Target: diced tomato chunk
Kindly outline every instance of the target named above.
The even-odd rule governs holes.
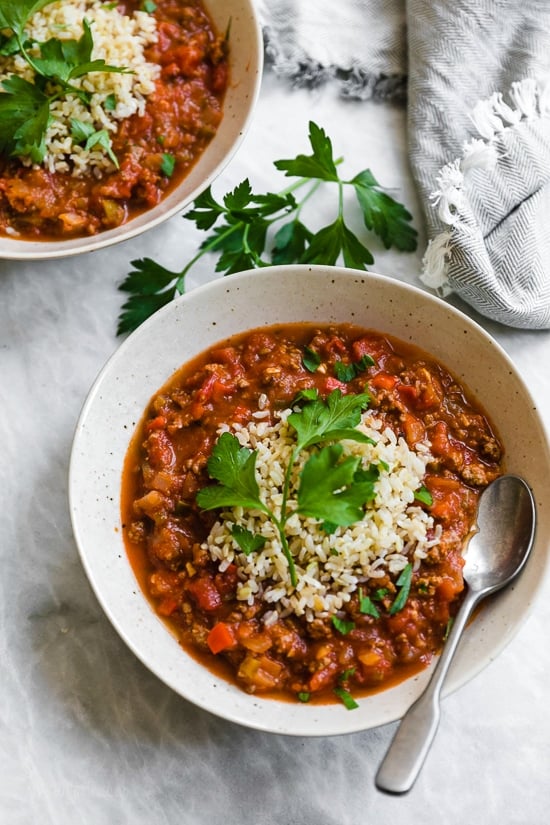
[[[336,389],[345,390],[346,388],[346,384],[338,379],[328,376],[325,381],[325,387],[327,392],[331,392]]]
[[[405,403],[414,405],[414,404],[418,399],[419,393],[416,387],[412,385],[400,384],[398,388],[398,392],[399,396]]]
[[[409,445],[414,445],[425,440],[426,432],[424,425],[420,419],[410,413],[405,413],[402,420],[406,440]]]
[[[210,577],[205,575],[190,580],[187,585],[187,589],[194,599],[199,607],[203,610],[209,612],[217,610],[222,604],[222,598],[214,582]]]
[[[216,587],[222,596],[223,597],[234,595],[238,579],[238,570],[236,564],[230,564],[225,571],[218,573],[215,577],[215,583]]]
[[[447,424],[443,421],[439,421],[431,428],[430,433],[431,448],[434,455],[445,455],[449,453],[451,449],[449,432]]]
[[[221,347],[211,352],[211,358],[213,362],[229,365],[235,364],[238,360],[238,350],[234,347]]]
[[[445,602],[449,602],[453,600],[459,591],[457,588],[457,583],[452,579],[444,576],[437,586],[436,591],[438,598]]]

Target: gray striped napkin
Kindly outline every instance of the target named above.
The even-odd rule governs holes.
[[[266,60],[273,70],[293,83],[313,85],[330,80],[340,85],[342,94],[356,98],[403,99],[407,93],[410,162],[425,213],[429,242],[423,262],[422,282],[444,296],[454,292],[483,315],[512,327],[550,328],[550,1],[538,0],[337,0],[257,0],[266,43]]]

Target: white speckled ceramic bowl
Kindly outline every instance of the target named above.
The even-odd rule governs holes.
[[[224,104],[224,115],[216,134],[188,175],[159,204],[120,226],[93,236],[63,240],[47,241],[20,240],[14,237],[0,236],[0,259],[37,260],[67,257],[89,252],[127,240],[152,228],[186,208],[220,173],[237,151],[248,128],[260,90],[263,61],[263,48],[262,35],[253,0],[204,0],[204,4],[219,32],[225,32],[230,21],[230,76]]]
[[[76,539],[86,572],[102,607],[126,643],[149,669],[183,697],[217,715],[257,729],[293,735],[333,735],[370,728],[399,719],[425,686],[429,670],[383,692],[359,700],[359,708],[350,712],[338,703],[324,706],[296,704],[251,696],[213,675],[187,655],[154,612],[138,585],[124,549],[121,531],[120,500],[121,472],[129,439],[151,396],[181,364],[221,339],[247,329],[283,321],[352,322],[415,343],[442,361],[477,396],[497,427],[507,450],[507,471],[523,476],[535,492],[538,510],[537,543],[519,582],[490,602],[467,630],[445,688],[449,693],[473,677],[502,650],[528,614],[549,565],[550,527],[550,500],[542,498],[550,470],[549,441],[528,389],[510,359],[488,334],[457,310],[420,290],[378,275],[329,267],[286,266],[248,272],[215,281],[166,306],[128,338],[103,369],[89,395],[76,430],[70,470],[70,508]]]

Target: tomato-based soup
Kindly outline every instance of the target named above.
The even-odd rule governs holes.
[[[117,226],[155,205],[184,178],[215,134],[223,115],[223,102],[228,80],[228,42],[225,36],[217,33],[200,0],[156,0],[149,6],[156,22],[155,41],[147,44],[144,50],[145,61],[158,67],[153,92],[147,96],[144,109],[116,122],[116,131],[104,136],[111,141],[110,150],[118,165],[101,170],[76,168],[70,155],[63,169],[8,156],[0,156],[0,233],[31,240],[60,239],[94,234]],[[129,15],[144,8],[140,0],[122,0],[116,5],[119,13]],[[104,115],[109,114],[107,100]],[[117,104],[112,95],[111,107]],[[97,143],[94,151],[101,151]]]
[[[303,701],[341,701],[353,708],[355,696],[384,688],[425,666],[440,649],[461,600],[464,545],[473,528],[479,494],[502,470],[502,447],[488,419],[452,374],[429,355],[392,337],[351,325],[290,324],[249,331],[223,342],[183,366],[152,399],[128,450],[123,477],[122,506],[124,536],[129,556],[144,591],[188,652],[247,691]]]

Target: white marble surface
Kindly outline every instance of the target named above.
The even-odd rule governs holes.
[[[0,261],[0,483],[2,510],[0,525],[0,823],[8,825],[169,825],[234,825],[291,825],[455,825],[530,825],[547,821],[550,802],[550,717],[547,700],[550,677],[550,585],[548,581],[530,617],[504,652],[475,680],[445,701],[440,731],[421,776],[409,796],[393,798],[376,792],[372,780],[395,726],[329,739],[286,738],[247,730],[200,711],[177,696],[144,669],[110,626],[88,586],[72,535],[67,506],[67,472],[73,430],[88,389],[103,363],[119,344],[114,331],[122,297],[117,288],[133,258],[149,254],[169,267],[184,264],[203,237],[189,222],[177,217],[138,240],[78,259],[30,265]],[[266,76],[254,122],[239,153],[214,186],[220,196],[247,175],[258,192],[286,184],[271,162],[307,149],[307,125],[310,117],[327,130],[350,175],[366,167],[414,211],[418,227],[421,219],[407,164],[404,111],[387,105],[338,101],[330,89],[290,92],[276,79]],[[482,321],[522,370],[550,426],[550,332],[515,331]],[[423,243],[416,254],[394,254],[375,247],[376,271],[416,284]],[[189,289],[214,277],[212,260],[202,262],[188,281]]]

